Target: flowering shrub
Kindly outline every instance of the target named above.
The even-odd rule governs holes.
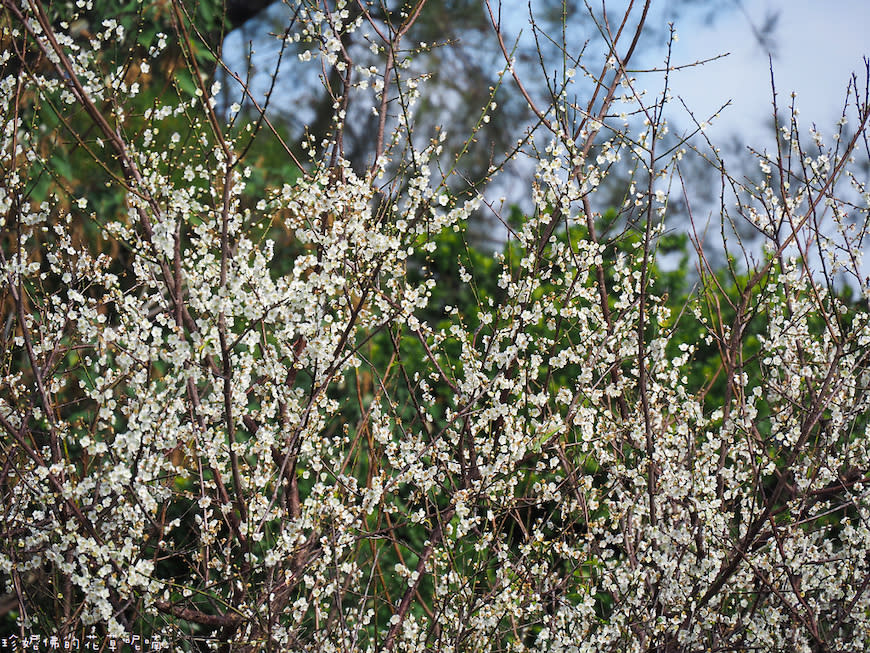
[[[722,223],[749,223],[764,239],[763,253],[714,271],[697,237],[697,289],[684,295],[654,263],[677,187],[692,185],[679,169],[689,141],[665,149],[667,90],[649,100],[625,71],[646,14],[628,13],[633,32],[607,33],[611,54],[582,108],[570,95],[572,70],[545,107],[534,99],[513,66],[492,7],[494,37],[505,50],[504,83],[525,96],[539,123],[516,156],[538,153],[531,211],[509,222],[506,250],[492,258],[456,244],[484,198],[458,188],[438,135],[413,134],[418,80],[400,75],[414,48],[403,41],[423,1],[388,26],[367,4],[303,3],[284,39],[308,44],[301,59],[317,58],[345,74],[330,141],[306,142],[295,179],[265,187],[248,184],[251,129],[230,125],[215,108],[220,90],[199,69],[203,48],[182,3],[161,3],[174,38],[157,34],[128,60],[123,25],[110,19],[83,36],[71,16],[35,0],[3,2],[0,170],[3,332],[0,569],[21,633],[139,635],[172,649],[276,650],[663,651],[738,650],[855,651],[870,647],[870,505],[867,498],[870,325],[866,296],[856,297],[870,198],[859,173],[866,156],[867,97],[853,84],[840,130],[829,146],[817,131],[806,146],[795,118],[780,125],[775,153],[759,155],[760,181],[743,186],[722,170]],[[340,149],[347,107],[373,89],[379,124],[371,168],[355,171]],[[603,218],[595,194],[614,164],[629,161],[633,172],[624,202]],[[190,92],[153,90],[168,61],[184,63]],[[617,92],[646,120],[640,125],[611,120]],[[354,63],[358,42],[369,43],[381,67]],[[603,226],[623,219],[623,234],[606,238]],[[496,107],[493,100],[481,109],[481,125]]]

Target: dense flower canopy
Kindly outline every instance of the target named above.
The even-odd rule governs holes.
[[[680,168],[695,140],[667,141],[668,67],[662,68],[659,93],[644,93],[627,70],[646,8],[630,6],[620,32],[600,21],[610,49],[596,75],[562,43],[565,64],[547,107],[528,96],[500,27],[497,6],[486,5],[506,63],[479,114],[478,127],[498,110],[497,93],[521,94],[538,120],[523,142],[491,165],[493,175],[515,156],[536,161],[530,211],[509,211],[462,182],[461,153],[444,150],[445,132],[420,133],[414,120],[422,83],[409,63],[419,45],[403,40],[427,3],[397,8],[332,0],[292,2],[295,19],[279,37],[341,76],[329,139],[287,144],[267,116],[218,111],[221,89],[203,69],[213,58],[184,2],[137,3],[133,13],[94,24],[90,2],[71,12],[33,0],[5,0],[0,18],[0,209],[3,325],[0,370],[0,577],[16,603],[3,628],[14,636],[142,638],[173,650],[388,651],[854,651],[870,649],[870,440],[870,316],[860,265],[868,221],[866,93],[854,81],[834,137],[780,119],[774,152],[759,155],[756,181],[733,179],[712,147],[705,153],[722,174],[722,238],[734,240],[737,222],[761,234],[761,251],[727,249],[727,268],[715,270],[691,225],[695,273],[662,271],[655,258],[673,239],[668,209],[693,182]],[[345,158],[341,139],[351,103],[368,103],[379,119],[371,165],[361,170]],[[466,228],[484,212],[498,216],[508,237],[503,251],[489,257],[466,243]],[[258,140],[269,140],[282,158],[288,178],[270,180],[258,162]],[[627,173],[621,204],[602,208],[596,195],[609,174]],[[594,93],[581,101],[572,85],[592,77]],[[637,119],[613,110],[618,95]],[[353,60],[363,42],[372,60]]]

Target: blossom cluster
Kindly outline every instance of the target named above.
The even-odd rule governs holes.
[[[714,270],[699,240],[697,290],[678,298],[669,295],[655,258],[669,213],[667,184],[678,178],[685,147],[665,147],[667,90],[648,104],[620,58],[609,53],[598,83],[610,88],[579,113],[567,92],[554,93],[548,108],[527,99],[540,121],[516,155],[536,156],[529,211],[509,225],[509,243],[483,270],[466,251],[453,261],[449,279],[432,261],[489,203],[476,191],[457,191],[458,168],[444,163],[443,132],[420,144],[413,113],[420,79],[404,79],[401,40],[421,12],[397,12],[401,27],[345,2],[307,2],[288,41],[315,48],[300,52],[377,89],[382,141],[368,170],[355,168],[340,149],[348,106],[338,97],[330,140],[304,143],[297,179],[264,187],[253,180],[249,129],[232,129],[215,109],[220,89],[195,74],[196,92],[134,104],[173,54],[163,33],[144,46],[143,60],[115,61],[108,45],[131,37],[112,19],[83,38],[70,17],[58,23],[39,0],[5,5],[0,24],[0,186],[2,349],[1,369],[0,577],[16,603],[16,630],[64,637],[92,626],[107,638],[141,637],[179,650],[197,640],[241,650],[337,651],[866,650],[870,647],[870,505],[866,491],[870,469],[870,316],[866,300],[843,291],[842,278],[858,277],[870,203],[854,160],[870,111],[855,93],[856,133],[827,145],[816,131],[806,152],[796,118],[781,129],[776,155],[758,154],[763,180],[743,186],[722,171],[736,202],[720,218],[749,225],[765,240],[761,259]],[[627,222],[622,235],[607,238],[598,194],[620,161],[633,163],[623,199],[611,210]],[[619,86],[644,123],[606,124]],[[182,60],[197,61],[181,4],[171,2]],[[355,70],[346,43],[358,37],[383,64]],[[60,150],[99,180],[75,178]],[[506,53],[505,73],[526,93]],[[825,236],[826,219],[838,227],[839,238]],[[498,108],[488,97],[481,121]]]

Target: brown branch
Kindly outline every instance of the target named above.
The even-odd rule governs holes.
[[[397,636],[403,621],[411,605],[414,596],[417,595],[419,586],[425,571],[425,567],[435,548],[441,541],[443,537],[443,524],[448,523],[453,516],[455,510],[452,506],[442,514],[437,514],[438,522],[429,537],[429,543],[420,554],[415,571],[416,577],[409,585],[394,615],[399,618],[393,621],[382,649],[387,652],[392,651],[395,645]]]
[[[159,601],[154,604],[157,609],[163,612],[187,621],[195,623],[213,629],[224,627],[236,628],[246,620],[244,616],[237,614],[214,615],[162,601]]]

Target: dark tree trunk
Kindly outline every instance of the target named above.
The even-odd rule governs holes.
[[[238,27],[272,4],[276,0],[226,0],[225,5],[227,20],[231,23],[234,28]]]

